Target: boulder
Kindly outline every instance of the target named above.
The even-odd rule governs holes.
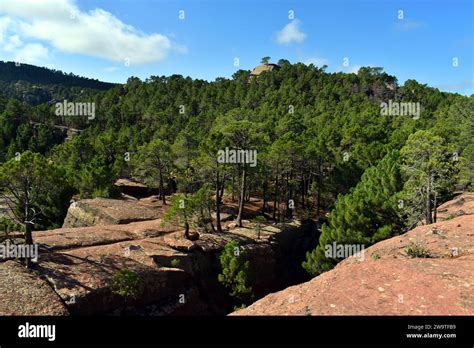
[[[114,184],[120,191],[123,194],[137,198],[147,197],[158,192],[154,192],[146,185],[137,181],[125,178],[119,178]]]
[[[99,225],[126,224],[133,222],[158,219],[163,216],[165,207],[160,201],[138,200],[139,201],[99,198],[87,199],[73,202],[70,206],[63,224],[63,228],[76,227],[83,227]]]

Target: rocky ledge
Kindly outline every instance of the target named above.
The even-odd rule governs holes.
[[[474,193],[465,193],[439,207],[441,218],[437,223],[419,226],[404,234],[378,243],[366,249],[363,257],[354,256],[344,260],[333,269],[316,277],[309,281],[266,296],[248,307],[232,314],[235,315],[474,315],[474,217],[473,213]],[[420,254],[409,252],[415,246],[424,252]]]
[[[163,206],[160,200],[155,196],[139,200],[135,199],[108,199],[104,198],[86,199],[74,202],[70,206],[63,224],[63,228],[82,227],[100,225],[125,224],[134,222],[151,220],[161,218],[167,206]]]
[[[40,245],[39,260],[32,271],[28,271],[17,261],[0,262],[0,271],[7,270],[7,280],[0,282],[0,315],[27,315],[106,314],[119,313],[123,308],[123,300],[112,291],[113,278],[118,270],[127,269],[136,273],[143,283],[144,292],[139,298],[128,302],[130,314],[143,315],[187,314],[228,314],[232,309],[227,290],[218,282],[217,275],[221,271],[218,256],[228,242],[237,240],[247,251],[257,277],[254,290],[258,298],[301,280],[294,277],[299,274],[292,269],[292,264],[285,261],[289,252],[296,253],[300,263],[305,251],[315,246],[317,241],[317,230],[311,222],[304,226],[296,222],[276,226],[268,225],[262,227],[259,239],[252,223],[245,220],[244,227],[231,229],[222,233],[200,233],[198,241],[190,241],[184,238],[184,232],[178,227],[163,223],[160,219],[124,224],[101,225],[73,228],[63,228],[34,233],[34,241]]]

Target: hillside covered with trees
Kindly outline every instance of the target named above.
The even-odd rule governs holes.
[[[67,74],[61,71],[27,64],[18,64],[14,62],[6,62],[0,61],[0,93],[8,97],[17,99],[28,103],[34,105],[51,102],[55,100],[68,99],[72,99],[78,97],[90,97],[99,91],[108,89],[114,86],[115,84],[103,82],[96,79],[85,78],[71,73]]]
[[[59,226],[73,195],[83,198],[116,196],[113,184],[120,177],[135,178],[161,189],[161,198],[172,206],[168,219],[181,219],[187,229],[215,211],[217,216],[215,229],[221,232],[220,207],[224,196],[240,204],[237,223],[241,224],[243,207],[253,196],[263,199],[262,214],[268,220],[281,221],[296,218],[324,221],[318,248],[308,254],[303,267],[313,276],[330,269],[341,260],[326,257],[323,246],[333,242],[371,244],[404,232],[418,223],[436,219],[436,206],[451,198],[455,191],[472,189],[472,125],[474,118],[474,98],[443,92],[409,79],[400,87],[396,79],[379,68],[362,67],[357,74],[328,73],[323,68],[280,60],[278,69],[250,78],[250,71],[237,71],[231,79],[220,78],[211,82],[179,76],[152,76],[144,81],[131,76],[126,84],[111,86],[92,80],[74,84],[77,77],[51,72],[45,80],[33,71],[24,71],[29,83],[55,84],[67,90],[75,87],[96,89],[93,93],[68,95],[61,92],[53,97],[95,103],[95,118],[57,116],[53,105],[22,102],[13,98],[10,86],[22,77],[12,72],[2,77],[0,104],[0,180],[4,196],[11,198],[18,222],[30,221],[27,230]],[[420,115],[384,115],[380,103],[420,103]],[[256,151],[256,162],[219,161],[218,153],[227,150]],[[67,142],[54,126],[81,128],[81,133]],[[165,200],[164,191],[172,182],[176,182],[179,199]],[[35,196],[23,195],[19,189],[26,185],[44,188],[29,192]],[[29,165],[17,158],[27,158]]]

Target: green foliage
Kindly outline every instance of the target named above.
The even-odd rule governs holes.
[[[472,125],[474,98],[442,92],[411,80],[398,87],[396,79],[377,67],[362,67],[357,74],[326,73],[325,69],[281,59],[277,63],[282,67],[260,75],[258,79],[249,80],[249,71],[239,70],[229,79],[219,78],[211,82],[180,76],[151,76],[143,81],[133,76],[123,85],[111,85],[26,65],[19,68],[10,63],[0,63],[0,88],[7,96],[0,96],[0,162],[6,161],[27,150],[47,156],[60,170],[67,186],[82,197],[114,197],[117,193],[113,184],[118,177],[136,177],[153,186],[169,189],[175,181],[179,192],[199,201],[187,214],[185,223],[208,229],[210,211],[219,209],[224,198],[238,202],[241,214],[250,196],[265,199],[266,207],[261,211],[278,221],[295,217],[319,218],[336,205],[345,210],[355,204],[335,203],[339,195],[349,194],[360,181],[363,174],[375,166],[390,152],[404,147],[410,136],[421,130],[441,138],[442,148],[458,155],[457,163],[433,179],[436,194],[431,194],[432,207],[446,201],[454,190],[468,190],[472,188],[473,169],[472,164],[473,149],[470,130]],[[54,98],[96,102],[96,119],[56,117],[53,106],[40,103]],[[419,120],[404,116],[381,116],[380,103],[389,100],[419,102],[422,110]],[[226,148],[258,150],[257,166],[216,162],[216,153]],[[380,238],[391,235],[391,227],[384,230],[381,226],[391,225],[392,216],[372,218],[356,209],[352,218],[357,227],[348,234],[360,234],[363,224],[375,221],[380,227],[369,225],[367,234],[375,233]],[[416,199],[414,188],[423,179],[405,171],[401,182],[408,180],[403,198],[405,208],[412,207],[420,213],[426,202]],[[82,131],[66,142],[66,130],[57,126],[72,126]],[[422,218],[404,209],[403,211],[413,222]],[[409,151],[403,154],[405,159],[420,156]],[[293,211],[288,206],[289,199],[293,199],[296,207]],[[359,208],[371,207],[374,202],[364,202]],[[174,212],[183,221],[184,210]],[[54,220],[55,225],[62,218],[58,215]],[[23,99],[24,104],[10,97]]]
[[[0,194],[3,200],[10,206],[15,223],[23,225],[27,224],[34,225],[39,228],[53,227],[57,227],[62,224],[62,219],[65,215],[70,197],[70,188],[65,181],[63,172],[50,160],[37,153],[26,151],[19,156],[4,163],[0,168]]]
[[[114,84],[102,82],[97,80],[78,76],[71,73],[67,74],[61,71],[44,68],[22,63],[20,66],[15,66],[15,62],[4,62],[0,61],[0,89],[3,93],[12,98],[16,98],[34,105],[48,102],[55,99],[59,99],[70,98],[81,95],[82,97],[93,94],[100,90],[105,90],[114,86]]]
[[[117,194],[117,190],[113,185],[116,175],[109,165],[108,166],[101,157],[94,156],[91,161],[82,166],[75,175],[75,186],[82,198],[107,197],[105,198],[115,197]]]
[[[250,263],[247,259],[245,250],[239,246],[238,242],[233,241],[226,244],[226,245],[220,256],[220,260],[222,271],[218,276],[218,280],[226,287],[230,290],[230,295],[244,302],[249,300],[252,296],[252,291],[250,271]]]
[[[380,257],[380,254],[377,252],[374,253],[373,252],[371,256],[373,260],[377,260],[380,259],[381,255]]]
[[[403,161],[403,173],[405,177],[405,183],[403,193],[407,215],[409,220],[409,225],[413,226],[417,223],[424,217],[427,224],[433,222],[433,213],[435,205],[435,198],[443,197],[452,191],[455,185],[458,171],[459,161],[458,155],[453,156],[454,150],[452,145],[446,144],[443,138],[433,134],[429,131],[420,130],[409,136],[405,146],[400,151]]]
[[[171,266],[176,267],[178,267],[180,264],[180,260],[176,259],[172,259],[171,262]]]
[[[414,243],[409,244],[411,245],[406,246],[404,250],[409,257],[418,258],[426,258],[430,257],[430,254],[428,250],[421,245]]]
[[[193,196],[188,196],[181,194],[176,194],[171,197],[170,206],[166,212],[163,218],[163,222],[169,222],[174,224],[179,225],[184,228],[185,238],[190,239],[189,232],[190,225],[196,221],[195,218],[199,210],[199,207],[196,203],[196,201]]]
[[[23,231],[24,229],[22,225],[18,224],[11,220],[5,217],[0,217],[0,242],[4,242],[3,241],[11,238],[10,236],[10,232],[17,231]]]
[[[319,243],[315,250],[307,253],[303,267],[313,276],[332,269],[341,259],[334,258],[325,256],[325,247],[335,242],[339,244],[360,244],[366,247],[401,232],[403,228],[403,223],[398,211],[397,194],[402,188],[398,154],[394,151],[386,156],[376,167],[369,168],[363,175],[359,184],[348,194],[339,196],[334,209],[329,215],[329,225],[323,225]]]
[[[143,283],[140,277],[134,272],[127,269],[121,269],[115,273],[112,283],[112,292],[117,295],[121,297],[126,301],[133,299],[138,299],[142,294],[144,290]]]
[[[260,237],[262,225],[266,220],[264,216],[258,215],[260,216],[256,216],[252,221],[255,225],[255,230],[257,234],[257,238],[260,239]]]
[[[192,205],[196,208],[197,218],[196,225],[205,230],[207,230],[207,223],[212,221],[211,215],[214,210],[214,200],[212,196],[212,191],[209,184],[204,184],[201,188],[188,198],[193,201]]]
[[[136,174],[144,179],[149,184],[155,186],[160,185],[160,176],[165,174],[165,172],[170,164],[171,160],[170,156],[171,152],[170,144],[165,140],[155,138],[148,143],[138,148],[137,151],[136,156],[134,156],[134,165],[136,169]]]
[[[233,307],[233,310],[236,311],[246,308],[248,306],[245,304],[240,304],[242,305],[237,305]]]
[[[195,193],[186,195],[178,194],[172,196],[170,206],[164,216],[164,222],[169,222],[175,224],[181,225],[185,230],[186,237],[188,237],[189,227],[192,226],[196,228],[202,228],[206,230],[208,222],[212,221],[211,214],[213,210],[214,206],[211,192],[208,185],[204,185]]]

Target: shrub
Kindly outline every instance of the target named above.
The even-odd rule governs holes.
[[[131,299],[138,299],[142,295],[143,291],[143,285],[141,280],[139,276],[134,272],[127,269],[120,269],[114,276],[112,284],[112,292],[117,295],[123,298],[125,302]]]
[[[405,251],[409,257],[418,258],[425,258],[430,257],[429,251],[419,244],[411,243],[411,244],[405,247]]]

